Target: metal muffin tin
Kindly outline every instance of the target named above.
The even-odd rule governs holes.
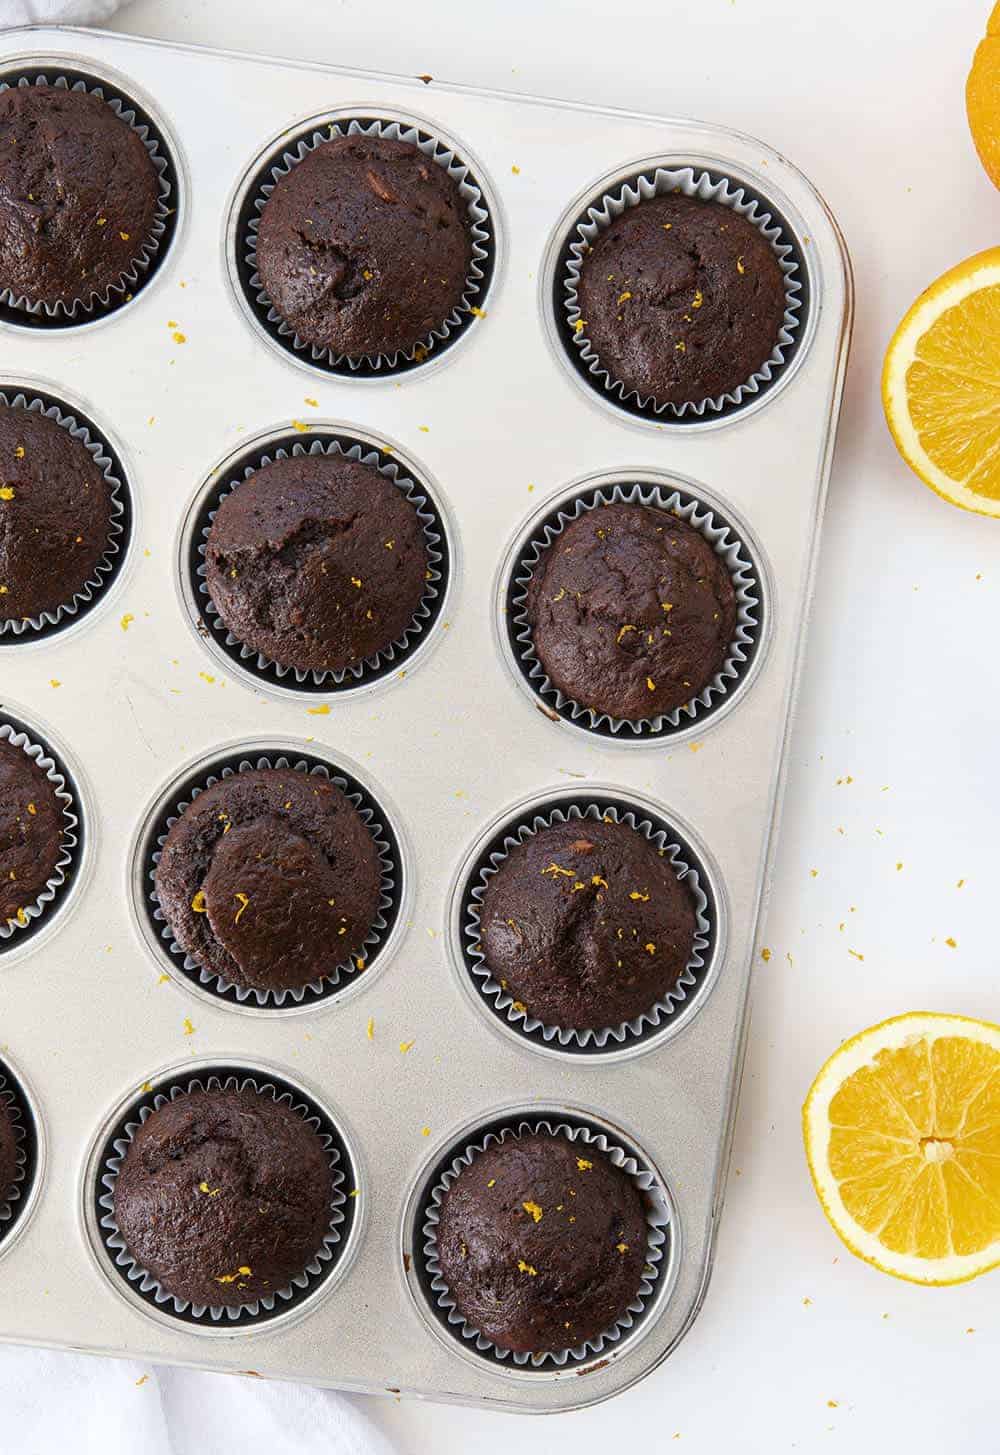
[[[41,331],[4,316],[4,378],[64,400],[86,387],[85,413],[112,425],[138,515],[112,610],[93,610],[67,635],[0,645],[1,707],[70,761],[83,810],[88,863],[72,897],[16,955],[0,953],[1,1073],[28,1087],[40,1156],[12,1238],[0,1229],[0,1338],[338,1386],[545,1413],[595,1403],[634,1383],[667,1357],[695,1318],[709,1282],[743,1060],[755,933],[770,868],[788,728],[800,661],[852,317],[850,265],[836,223],[810,183],[770,147],[723,128],[399,78],[176,47],[90,31],[37,27],[0,34],[0,76],[34,68],[107,78],[163,121],[178,179],[178,226],[165,258],[127,307],[95,324]],[[353,770],[397,823],[407,899],[390,961],[297,1014],[253,1013],[168,973],[132,909],[133,857],[149,806],[208,759],[295,750]],[[271,431],[312,428],[401,446],[418,479],[430,482],[453,549],[447,599],[413,666],[346,694],[301,691],[240,670],[190,626],[189,527],[212,470]],[[491,200],[495,264],[482,310],[452,347],[397,376],[363,380],[330,375],[265,345],[238,297],[232,226],[263,152],[319,114],[410,119],[426,133],[453,139]],[[218,1066],[278,1076],[331,1116],[355,1161],[359,1201],[344,1268],[295,1318],[241,1324],[238,1337],[214,1336],[133,1298],[94,1237],[95,1150],[151,1084]],[[766,637],[733,702],[659,742],[584,733],[532,698],[503,644],[504,570],[541,508],[589,479],[673,481],[747,526],[766,591]],[[649,804],[698,854],[716,912],[716,939],[707,982],[664,1033],[588,1057],[512,1032],[468,982],[455,906],[482,835],[532,802],[572,798]],[[793,232],[809,286],[800,342],[779,382],[739,410],[686,423],[640,419],[580,378],[562,340],[557,265],[585,200],[661,161],[743,180]],[[654,1169],[672,1213],[668,1264],[636,1328],[596,1358],[511,1366],[464,1345],[430,1304],[417,1239],[434,1171],[493,1124],[540,1117],[604,1129]]]

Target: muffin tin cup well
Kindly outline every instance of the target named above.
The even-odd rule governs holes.
[[[48,929],[80,881],[84,841],[84,823],[78,788],[65,764],[44,739],[36,738],[33,729],[10,714],[0,703],[0,738],[23,750],[45,773],[61,806],[61,838],[59,859],[43,890],[31,903],[19,907],[17,916],[0,922],[0,966],[10,957],[26,948],[43,929]]]
[[[230,1336],[282,1324],[307,1312],[345,1269],[357,1246],[360,1227],[360,1176],[357,1156],[339,1118],[302,1087],[265,1067],[208,1063],[192,1071],[191,1065],[162,1073],[113,1112],[93,1143],[83,1184],[84,1220],[96,1260],[108,1279],[133,1305],[169,1324],[181,1324],[189,1331]],[[130,1253],[114,1219],[114,1197],[118,1174],[135,1133],[154,1111],[180,1096],[204,1089],[248,1089],[288,1105],[318,1132],[329,1157],[331,1176],[330,1221],[322,1244],[305,1269],[282,1288],[250,1304],[199,1306],[171,1294]]]
[[[0,379],[0,405],[41,415],[55,422],[86,448],[101,471],[110,490],[111,512],[107,545],[92,574],[70,600],[35,617],[14,619],[0,619],[0,647],[22,647],[49,639],[80,623],[105,600],[125,569],[134,532],[135,513],[131,491],[119,452],[100,428],[74,402],[39,391],[27,384]]]
[[[278,1015],[304,1012],[327,1005],[364,986],[387,963],[404,933],[411,892],[409,861],[397,815],[387,810],[382,790],[371,787],[356,766],[341,757],[329,758],[307,750],[294,739],[269,738],[232,744],[192,764],[167,785],[142,818],[130,852],[129,891],[132,909],[139,932],[158,963],[178,984],[219,1004],[250,1013]],[[205,969],[177,943],[159,903],[155,886],[155,871],[169,829],[195,797],[218,782],[252,769],[289,768],[326,779],[342,790],[365,822],[377,847],[381,869],[381,893],[377,916],[358,956],[336,964],[325,978],[294,989],[262,990],[234,984]]]
[[[41,1121],[30,1093],[21,1077],[7,1059],[0,1059],[0,1102],[6,1109],[13,1128],[16,1146],[16,1170],[13,1185],[0,1191],[0,1257],[10,1248],[27,1223],[35,1204],[44,1164],[44,1140]]]
[[[580,1374],[595,1360],[612,1358],[634,1342],[669,1296],[677,1259],[679,1236],[676,1216],[666,1183],[648,1158],[616,1129],[589,1115],[536,1107],[504,1114],[447,1148],[415,1196],[412,1213],[411,1289],[432,1327],[455,1348],[503,1374],[519,1373],[533,1378]],[[533,1134],[551,1134],[602,1154],[630,1176],[645,1196],[647,1232],[647,1260],[641,1287],[621,1316],[598,1336],[568,1349],[533,1354],[501,1348],[464,1319],[451,1295],[437,1256],[437,1232],[441,1205],[455,1179],[489,1146]]]
[[[772,396],[778,384],[785,382],[802,350],[810,313],[811,283],[800,233],[783,215],[783,211],[752,180],[713,160],[656,158],[617,172],[575,201],[561,220],[549,248],[543,276],[543,311],[558,353],[578,383],[619,415],[662,427],[674,425],[690,428],[736,418]],[[675,192],[729,207],[755,226],[774,248],[784,278],[785,309],[781,328],[770,356],[750,378],[717,397],[682,404],[660,403],[617,380],[603,365],[587,334],[578,299],[578,284],[583,262],[596,237],[628,209],[654,197]]]
[[[461,868],[453,890],[450,909],[450,941],[454,966],[462,984],[494,1026],[536,1050],[580,1060],[610,1061],[630,1057],[662,1044],[690,1020],[707,995],[724,960],[726,917],[722,882],[705,849],[697,845],[689,829],[681,831],[662,809],[634,794],[597,787],[585,793],[571,790],[529,798],[493,822],[477,840]],[[609,818],[635,829],[667,857],[679,881],[690,890],[696,917],[696,930],[690,958],[679,980],[661,997],[631,1021],[596,1029],[579,1029],[547,1024],[538,1018],[494,977],[480,946],[480,912],[488,884],[512,850],[542,830],[558,823],[597,821]]]
[[[243,442],[209,473],[186,512],[178,540],[178,582],[183,609],[197,637],[225,670],[236,673],[252,689],[293,697],[342,698],[397,681],[409,674],[437,640],[436,628],[451,596],[456,569],[456,534],[437,487],[429,484],[426,469],[413,463],[402,448],[389,440],[346,425],[326,421],[310,426],[308,436],[292,425],[280,426]],[[339,671],[307,671],[284,665],[242,642],[226,626],[209,595],[204,562],[209,532],[221,502],[259,469],[277,459],[318,454],[336,455],[366,464],[391,481],[413,505],[423,530],[428,562],[428,578],[419,606],[402,634],[382,650]]]
[[[258,154],[236,190],[230,205],[226,239],[226,254],[230,280],[238,305],[257,333],[275,349],[310,370],[360,381],[394,377],[435,363],[472,330],[473,323],[483,315],[498,264],[498,207],[480,164],[471,160],[470,153],[429,120],[380,108],[376,117],[357,108],[343,108],[308,117],[290,132],[286,128]],[[320,144],[345,134],[385,138],[411,143],[456,181],[466,206],[471,238],[471,263],[461,302],[442,323],[410,349],[387,354],[357,356],[339,355],[302,340],[274,308],[257,272],[256,241],[261,214],[277,182]]]
[[[87,92],[106,102],[140,138],[157,172],[159,197],[150,235],[145,239],[129,269],[102,293],[93,292],[87,300],[49,304],[0,288],[0,321],[27,329],[62,329],[80,326],[106,318],[133,300],[161,268],[178,231],[181,200],[180,173],[177,147],[147,101],[139,103],[115,75],[62,67],[55,58],[38,57],[26,59],[0,75],[0,89],[50,85],[60,89]]]
[[[544,714],[588,735],[631,746],[681,740],[701,731],[734,706],[748,688],[763,659],[771,626],[771,595],[762,549],[742,522],[705,487],[676,475],[649,468],[631,472],[621,471],[587,476],[546,500],[519,533],[502,562],[495,595],[497,607],[496,628],[501,651],[517,681]],[[546,551],[572,521],[598,506],[623,503],[653,506],[672,513],[697,529],[728,566],[737,599],[736,630],[723,666],[698,696],[667,714],[639,720],[616,719],[568,698],[551,682],[537,656],[527,606],[529,584]]]

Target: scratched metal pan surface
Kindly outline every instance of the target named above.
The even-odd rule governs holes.
[[[131,492],[132,527],[126,560],[89,610],[66,629],[0,643],[2,714],[54,751],[72,778],[84,824],[77,865],[38,930],[0,948],[1,1072],[20,1087],[35,1182],[0,1242],[0,1338],[538,1413],[584,1406],[629,1387],[665,1359],[695,1319],[710,1276],[743,1059],[755,934],[768,876],[852,315],[850,264],[834,219],[811,183],[771,147],[720,127],[401,78],[185,48],[81,30],[33,28],[0,35],[0,77],[79,75],[139,104],[172,153],[176,215],[165,254],[131,299],[105,317],[60,328],[4,310],[2,388],[54,399],[85,416],[117,453]],[[328,369],[263,326],[236,254],[259,167],[309,124],[352,117],[410,126],[460,155],[489,210],[489,242],[474,313],[419,361],[389,373]],[[760,622],[750,660],[715,707],[639,736],[580,719],[527,676],[510,623],[509,572],[558,501],[620,486],[660,492],[721,516],[752,556]],[[144,1096],[211,1074],[271,1079],[334,1125],[355,1196],[332,1267],[260,1318],[185,1317],[122,1272],[102,1228],[107,1155]],[[726,180],[775,214],[794,245],[806,303],[791,359],[743,406],[684,420],[642,417],[594,386],[566,334],[562,273],[569,232],[590,201],[659,166]],[[345,682],[296,681],[242,655],[200,613],[198,535],[224,473],[285,440],[379,451],[421,486],[448,547],[435,604],[405,659]],[[265,1006],[202,982],[150,916],[148,874],[159,818],[213,772],[278,756],[342,777],[386,829],[387,918],[368,968],[327,993]],[[432,1181],[489,1127],[543,1120],[606,1138],[661,1187],[670,1222],[651,1297],[618,1340],[566,1360],[519,1363],[466,1340],[437,1305],[424,1257],[423,1219]],[[687,996],[657,1023],[602,1045],[565,1045],[499,1009],[469,965],[463,888],[507,821],[573,809],[633,812],[666,832],[705,892],[712,931]]]

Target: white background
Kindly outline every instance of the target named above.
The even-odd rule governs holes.
[[[145,34],[703,118],[759,134],[809,173],[842,221],[857,271],[858,317],[790,772],[773,898],[762,939],[772,958],[757,962],[752,1035],[731,1184],[712,1286],[701,1319],[672,1359],[633,1391],[596,1410],[542,1421],[411,1403],[371,1405],[376,1418],[407,1452],[607,1451],[609,1444],[697,1452],[907,1448],[908,1453],[994,1449],[1000,1274],[956,1290],[930,1291],[895,1283],[851,1259],[827,1228],[809,1186],[799,1136],[799,1107],[814,1072],[842,1038],[883,1017],[920,1007],[1000,1019],[992,904],[996,891],[997,604],[1000,599],[1000,526],[940,504],[898,462],[883,426],[878,393],[879,360],[892,327],[919,290],[951,264],[999,240],[1000,200],[976,163],[964,119],[963,81],[990,5],[981,0],[628,0],[613,5],[545,0],[140,0],[122,13],[119,28]]]

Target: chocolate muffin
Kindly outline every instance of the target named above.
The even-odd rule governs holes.
[[[112,515],[112,489],[84,444],[58,423],[36,411],[0,405],[0,621],[35,618],[69,604],[91,578],[108,548]]]
[[[84,303],[119,283],[150,238],[159,203],[159,179],[143,141],[109,104],[92,94],[50,86],[14,86],[0,94],[0,286],[15,297],[46,305]]]
[[[653,506],[614,503],[585,510],[565,528],[544,553],[532,576],[526,606],[537,657],[553,685],[572,701],[618,720],[638,721],[666,714],[697,697],[721,670],[729,654],[737,619],[736,593],[726,564],[700,532],[672,513]]]
[[[17,1142],[8,1104],[4,1100],[0,1100],[0,1205],[8,1201],[15,1182],[17,1170]]]
[[[457,181],[414,145],[386,138],[351,135],[335,138],[316,147],[278,181],[261,214],[256,248],[259,277],[274,307],[301,342],[345,356],[362,357],[408,351],[438,329],[462,301],[471,259],[471,238],[465,206]]]
[[[327,453],[278,459],[255,472],[222,501],[210,530],[205,556],[206,579],[211,598],[231,634],[281,665],[303,670],[340,671],[383,650],[407,630],[425,592],[428,560],[421,523],[413,506],[397,486],[370,466]]]
[[[154,876],[158,900],[178,944],[203,968],[235,985],[273,991],[296,988],[324,978],[353,956],[362,968],[362,948],[378,911],[381,875],[377,845],[359,814],[339,788],[322,777],[289,768],[239,772],[197,795],[169,830]]]
[[[612,379],[659,405],[695,403],[717,397],[748,381],[770,356],[778,340],[786,305],[784,280],[776,252],[762,232],[730,207],[674,193],[649,199],[627,209],[596,237],[580,271],[578,298],[585,335]]]
[[[0,737],[0,924],[25,926],[28,922],[24,908],[34,904],[53,875],[62,852],[62,808],[54,786],[42,768],[21,748]]]
[[[329,1223],[332,1185],[329,1159],[318,1133],[291,1107],[255,1090],[198,1090],[181,1095],[154,1111],[135,1133],[120,1167],[114,1193],[115,1222],[133,1258],[173,1296],[197,1306],[241,1306],[278,1292],[306,1268],[322,1245]]]
[[[481,1152],[455,1179],[443,1200],[437,1232],[438,1260],[450,1294],[467,1323],[502,1349],[540,1353],[574,1348],[610,1329],[625,1314],[641,1286],[647,1259],[647,1228],[643,1194],[633,1180],[593,1146],[546,1132],[505,1139]]]
[[[575,818],[542,828],[512,849],[489,880],[480,911],[480,945],[491,974],[522,1008],[548,1025],[581,1030],[618,1026],[647,1011],[674,986],[691,958],[697,918],[691,895],[677,877],[668,857],[636,829],[618,821]]]

